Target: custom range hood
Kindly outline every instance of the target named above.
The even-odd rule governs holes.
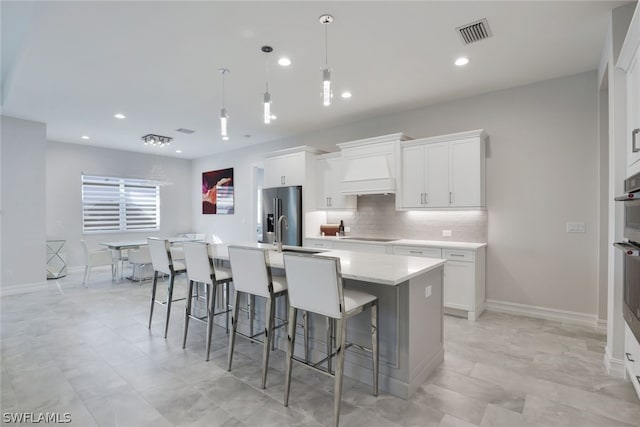
[[[413,139],[401,133],[337,144],[341,150],[343,178],[341,184],[341,193],[345,195],[387,194],[396,192],[396,173],[399,169],[397,156],[400,141]]]

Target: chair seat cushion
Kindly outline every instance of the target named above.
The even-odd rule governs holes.
[[[219,282],[224,282],[232,280],[232,273],[231,269],[222,267],[216,267],[215,269],[216,281]]]
[[[378,298],[374,295],[359,291],[345,288],[343,292],[344,293],[345,309],[347,313],[357,308],[365,305],[377,299]]]
[[[272,281],[273,289],[274,293],[278,293],[287,290],[287,284],[286,277],[284,276],[274,276],[272,277]]]
[[[184,262],[184,260],[173,260],[173,268],[175,272],[179,272],[186,271],[186,266]]]

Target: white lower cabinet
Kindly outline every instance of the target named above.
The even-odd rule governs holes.
[[[335,250],[342,250],[358,252],[377,253],[386,253],[386,246],[382,244],[368,243],[360,243],[349,241],[339,240],[332,243]]]
[[[393,254],[447,259],[444,269],[444,305],[446,314],[463,315],[474,322],[485,309],[485,248],[483,247],[474,250],[470,249],[460,249],[425,247],[418,247],[394,245],[392,250]]]
[[[627,375],[632,383],[638,397],[640,397],[640,343],[636,339],[628,325],[625,322],[625,370]]]

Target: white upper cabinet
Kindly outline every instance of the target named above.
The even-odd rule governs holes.
[[[640,64],[640,12],[636,10],[629,28],[618,59],[617,66],[626,72],[627,94],[627,155],[628,175],[640,172]]]
[[[305,185],[305,151],[300,152],[284,154],[273,157],[269,157],[265,159],[264,176],[264,184],[265,188],[285,186]]]
[[[341,190],[342,182],[342,160],[340,152],[317,156],[316,164],[316,182],[317,208],[321,210],[356,209],[357,200],[356,196],[344,196]]]
[[[396,208],[401,209],[448,208],[476,208],[485,206],[485,144],[486,134],[481,130],[406,141],[400,144],[401,178],[399,189],[400,196],[396,198]]]

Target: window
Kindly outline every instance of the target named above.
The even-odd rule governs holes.
[[[160,199],[159,184],[146,180],[82,175],[83,233],[158,230],[160,223]]]

